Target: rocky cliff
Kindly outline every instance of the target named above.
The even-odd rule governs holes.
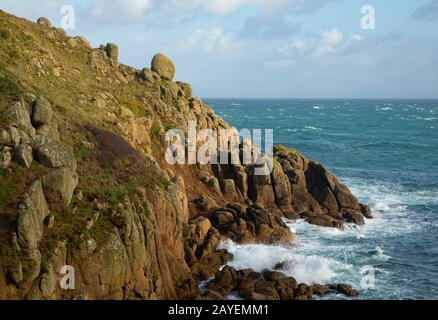
[[[244,298],[304,299],[332,289],[351,294],[353,289],[338,286],[313,288],[273,271],[259,273],[249,270],[219,269],[232,258],[226,251],[216,249],[221,240],[229,238],[237,242],[292,243],[295,238],[282,219],[301,219],[320,226],[342,228],[345,223],[364,224],[364,218],[372,218],[368,207],[359,203],[346,186],[320,164],[308,159],[294,149],[283,146],[275,147],[273,173],[263,176],[254,175],[255,165],[168,165],[164,159],[166,144],[164,133],[171,128],[187,129],[187,121],[196,121],[199,129],[231,128],[196,96],[188,83],[174,82],[175,66],[164,54],[155,55],[149,68],[138,70],[118,63],[118,47],[111,43],[94,49],[83,37],[70,37],[61,29],[54,28],[46,18],[34,23],[0,12],[0,299],[167,299],[222,298],[231,291],[239,291]],[[60,288],[61,268],[67,264],[75,269],[75,290],[64,290]],[[197,282],[211,278],[208,291],[201,293]]]

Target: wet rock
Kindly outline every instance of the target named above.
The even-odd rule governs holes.
[[[290,300],[294,298],[294,291],[297,287],[297,283],[295,279],[292,277],[286,277],[282,278],[279,278],[275,280],[274,285],[278,292],[279,296],[281,300]]]
[[[352,286],[345,284],[336,284],[338,285],[333,285],[329,286],[330,288],[330,289],[338,291],[338,292],[347,296],[354,297],[359,295],[359,292],[356,290],[352,288]]]
[[[258,294],[272,298],[274,300],[279,300],[280,298],[276,289],[273,283],[266,281],[262,281],[257,282],[254,287],[254,292]]]
[[[357,212],[344,212],[342,215],[345,221],[349,223],[353,223],[357,225],[363,225],[365,224],[364,217],[361,213]]]
[[[372,215],[370,207],[366,205],[360,204],[360,208],[361,212],[365,218],[369,219],[373,219],[373,215]]]
[[[321,284],[316,284],[312,286],[311,287],[312,291],[314,295],[318,295],[322,296],[328,293],[330,290],[328,286],[320,285]]]
[[[294,300],[307,300],[311,299],[313,295],[312,288],[305,284],[299,284],[294,290]]]

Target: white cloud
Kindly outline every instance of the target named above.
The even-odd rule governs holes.
[[[323,65],[331,65],[347,63],[365,64],[368,60],[366,52],[358,51],[362,46],[360,43],[364,42],[365,38],[357,34],[351,34],[347,36],[334,27],[323,32],[316,36],[295,40],[290,44],[280,47],[277,52],[281,58],[277,60],[290,60],[294,63],[307,63]]]
[[[160,2],[167,1],[169,6],[181,10],[189,10],[200,9],[206,12],[214,15],[223,16],[229,15],[239,9],[245,5],[250,3],[255,0],[155,0]]]
[[[350,40],[355,41],[360,41],[364,40],[364,37],[360,35],[356,34],[352,34],[351,36],[350,34]]]
[[[113,19],[118,20],[126,21],[134,19],[138,20],[143,17],[145,12],[149,10],[152,6],[152,0],[92,0],[90,7],[90,13],[92,17],[107,20]]]
[[[343,34],[336,29],[337,28],[333,28],[331,29],[323,32],[320,37],[318,45],[315,52],[316,55],[319,56],[336,53],[338,49],[339,44],[342,42],[343,38]]]
[[[215,0],[211,1],[204,1],[207,12],[208,11],[214,14],[219,15],[227,15],[233,12],[249,2],[247,1],[249,0]]]
[[[210,54],[214,53],[219,55],[229,53],[234,53],[238,51],[240,47],[240,43],[236,41],[231,33],[227,33],[223,28],[219,27],[218,28],[208,29],[198,29],[193,32],[190,36],[181,43],[180,48],[181,53],[188,54]]]

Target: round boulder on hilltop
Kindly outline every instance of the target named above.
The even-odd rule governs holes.
[[[160,74],[162,78],[168,80],[172,81],[175,75],[175,71],[176,71],[175,65],[169,58],[164,55],[160,53],[158,53],[153,57],[151,65],[151,70],[156,72]]]
[[[43,25],[50,28],[52,25],[51,21],[47,18],[43,17],[40,17],[39,19],[38,17],[37,24],[42,25]]]

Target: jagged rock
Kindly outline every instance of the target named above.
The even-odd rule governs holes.
[[[217,194],[221,194],[221,191],[219,181],[216,177],[211,177],[207,184],[209,188],[213,193]]]
[[[366,205],[360,204],[360,208],[361,212],[365,218],[369,219],[373,219],[373,215],[372,215],[370,207]]]
[[[40,240],[43,233],[43,226],[44,220],[50,212],[46,201],[41,182],[38,180],[31,185],[23,201],[23,208],[17,222],[17,234],[20,247],[26,250],[33,250],[37,249],[38,241]]]
[[[21,136],[20,138],[20,133],[18,129],[12,126],[8,126],[7,128],[0,131],[0,145],[3,145],[11,147],[17,147],[20,142]]]
[[[176,69],[174,64],[169,58],[164,55],[160,53],[157,53],[153,58],[151,65],[151,70],[158,73],[164,79],[172,81],[174,77]]]
[[[74,157],[73,151],[71,147],[61,142],[51,140],[36,148],[35,152],[36,160],[41,164],[47,167],[54,168],[68,167],[74,171],[76,170],[76,161]]]
[[[230,179],[226,179],[222,181],[222,187],[224,196],[231,200],[236,199],[238,195],[237,194],[237,193],[234,180]]]
[[[51,105],[49,101],[43,97],[39,97],[36,101],[34,107],[33,106],[32,120],[32,124],[36,127],[37,127],[50,124],[53,115],[53,111]]]
[[[19,101],[17,101],[8,107],[5,112],[5,119],[7,124],[15,127],[20,130],[21,130],[20,137],[22,139],[35,137],[36,132],[34,128],[31,123],[30,119],[29,108]]]
[[[47,201],[51,210],[55,211],[60,212],[64,211],[68,206],[72,198],[73,193],[78,183],[78,178],[77,174],[68,168],[62,168],[54,171],[43,177],[42,183]]]
[[[148,68],[143,68],[140,73],[140,76],[142,79],[152,83],[160,79],[160,75],[158,73],[153,71]]]
[[[47,299],[48,298],[52,295],[58,282],[57,281],[56,274],[54,270],[53,266],[50,262],[47,266],[47,272],[44,273],[41,280],[40,285],[41,293],[43,297]]]
[[[359,292],[356,290],[352,288],[352,286],[345,284],[338,284],[336,285],[330,285],[329,288],[333,290],[335,290],[347,296],[354,297],[359,295]]]
[[[249,189],[248,193],[251,200],[254,202],[262,204],[268,207],[270,206],[273,207],[275,206],[275,196],[270,175],[256,175],[254,168],[249,175]]]
[[[258,294],[260,294],[264,296],[270,297],[274,300],[279,300],[280,298],[277,291],[275,287],[272,282],[264,281],[263,280],[257,282],[254,287],[254,292]]]
[[[168,91],[169,95],[170,93],[170,98],[174,100],[178,99],[179,96],[180,98],[180,92],[181,92],[180,88],[176,83],[172,82],[168,82],[167,84],[166,82],[166,87]]]
[[[311,224],[323,227],[329,227],[342,229],[343,227],[342,222],[333,218],[332,216],[326,215],[319,216],[317,215],[307,215],[303,217]]]
[[[9,168],[10,164],[12,160],[12,156],[11,149],[10,147],[3,147],[3,148],[0,152],[0,167],[1,169],[5,169]]]
[[[203,239],[204,239],[210,229],[211,225],[210,220],[207,218],[203,217],[199,217],[199,218],[193,220],[190,222],[196,225],[196,229],[197,231],[199,230],[200,237]]]
[[[190,99],[193,97],[193,93],[192,86],[190,84],[181,82],[177,82],[177,83],[180,87],[183,94],[185,98]]]
[[[57,141],[61,138],[60,137],[57,124],[52,121],[53,122],[49,125],[45,124],[38,127],[36,131],[37,135],[35,139],[39,136],[43,136],[45,138],[49,140],[53,140]],[[36,145],[35,141],[34,139],[34,144]]]
[[[16,161],[21,165],[29,169],[32,163],[33,159],[32,147],[28,145],[24,144],[20,144],[17,148],[14,149],[14,156]]]
[[[349,211],[351,212],[344,212],[342,215],[342,216],[346,222],[351,223],[353,223],[357,225],[363,225],[365,224],[364,217],[361,213],[355,212]]]
[[[277,290],[278,293],[281,300],[290,300],[294,298],[294,291],[297,287],[297,283],[295,279],[292,277],[282,277],[284,278],[279,278],[274,281],[274,285]]]
[[[318,284],[316,284],[311,287],[311,288],[314,295],[318,295],[322,296],[328,293],[330,289],[326,286]]]
[[[245,243],[256,242],[279,243],[290,243],[294,238],[290,230],[279,217],[275,217],[272,213],[261,208],[260,205],[253,205],[245,209],[244,207],[239,208],[233,205],[229,205],[210,214],[210,219],[213,225],[225,236],[230,238],[235,241]]]
[[[307,300],[311,299],[313,295],[312,288],[305,284],[299,284],[294,290],[294,300]]]
[[[53,27],[51,22],[48,18],[44,17],[40,17],[39,19],[38,17],[37,24],[45,26],[49,28]]]

